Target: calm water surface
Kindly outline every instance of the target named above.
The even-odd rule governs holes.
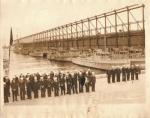
[[[22,73],[24,74],[29,73],[34,73],[38,72],[42,74],[43,73],[49,73],[51,71],[58,72],[59,70],[62,71],[66,72],[69,71],[71,72],[76,70],[80,71],[81,70],[85,70],[89,69],[87,67],[83,67],[73,64],[70,62],[63,62],[49,61],[48,59],[38,58],[33,57],[26,55],[22,55],[11,52],[10,67],[10,75],[11,77],[15,75],[18,75]],[[97,74],[101,74],[105,72],[104,71],[96,69],[90,69],[93,71]],[[8,53],[5,53],[5,55],[8,55]]]

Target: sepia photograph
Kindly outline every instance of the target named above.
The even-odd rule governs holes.
[[[147,1],[129,0],[126,1],[122,0],[58,0],[16,0],[11,1],[7,0],[0,0],[1,15],[0,19],[1,31],[0,39],[1,41],[1,51],[0,56],[2,60],[1,65],[0,85],[1,89],[0,102],[1,108],[0,115],[4,118],[75,118],[149,118],[145,110],[147,82],[146,81],[146,44],[146,35],[147,11],[146,7],[148,6]]]

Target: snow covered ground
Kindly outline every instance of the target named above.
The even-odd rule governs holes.
[[[19,101],[12,103],[5,104],[3,113],[4,118],[29,118],[27,117],[33,118],[31,117],[38,118],[146,118],[145,115],[144,109],[145,97],[145,74],[141,74],[139,80],[135,80],[132,84],[132,81],[109,84],[107,83],[107,79],[99,76],[97,76],[96,91],[96,92],[85,93],[68,95],[56,97],[44,98],[35,99],[31,100]]]

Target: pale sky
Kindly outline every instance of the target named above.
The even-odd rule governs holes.
[[[146,0],[94,0],[0,0],[1,2],[1,7],[0,24],[1,28],[0,33],[1,33],[0,38],[3,42],[3,44],[8,44],[10,35],[10,28],[12,27],[13,31],[14,39],[25,36],[45,30],[50,29],[54,27],[80,20],[84,18],[90,17],[96,15],[119,8],[134,4],[140,4],[145,3]]]

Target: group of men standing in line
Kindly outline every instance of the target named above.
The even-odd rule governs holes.
[[[39,94],[40,92],[42,98],[47,96],[50,97],[52,96],[52,91],[54,94],[54,96],[56,96],[68,94],[70,95],[76,93],[76,94],[85,92],[84,91],[84,87],[85,87],[85,91],[89,93],[90,89],[94,92],[95,91],[95,87],[96,81],[95,73],[88,69],[88,71],[76,72],[72,73],[68,72],[66,74],[62,72],[59,72],[55,74],[54,73],[52,70],[49,74],[45,74],[41,75],[38,73],[33,74],[29,74],[29,73],[25,75],[22,74],[18,77],[19,76],[15,76],[12,80],[11,82],[8,77],[4,77],[4,101],[5,103],[9,102],[9,97],[12,95],[13,102],[18,100],[17,97],[20,96],[20,100],[25,100],[27,95],[27,99],[32,99],[32,93],[34,94],[34,98],[39,98]]]
[[[112,68],[106,72],[107,74],[107,81],[108,83],[112,83],[124,81],[124,82],[129,81],[131,80],[133,83],[133,80],[137,80],[139,79],[139,75],[141,72],[140,66],[138,65],[132,65],[130,66],[126,65],[128,66],[123,65],[122,67],[116,66],[117,67],[113,66],[112,67]]]

